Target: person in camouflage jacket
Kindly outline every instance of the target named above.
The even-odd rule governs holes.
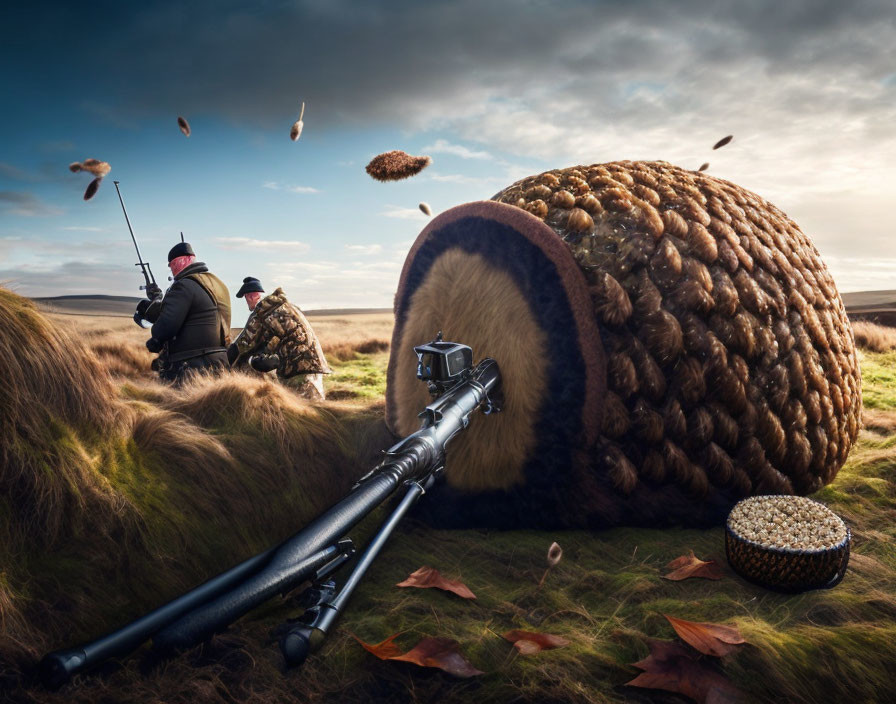
[[[249,364],[255,370],[265,372],[275,370],[279,380],[309,398],[324,399],[322,375],[331,373],[318,340],[305,316],[297,306],[288,301],[281,288],[262,298],[264,291],[259,280],[252,277],[246,277],[236,297],[245,297],[251,313],[243,330],[229,348],[228,354],[232,367],[240,367]]]

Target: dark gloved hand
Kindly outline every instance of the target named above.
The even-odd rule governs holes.
[[[271,371],[277,368],[280,363],[280,357],[276,354],[264,354],[251,357],[250,362],[251,367],[257,371],[264,373]]]
[[[146,286],[145,290],[147,299],[152,300],[157,298],[161,298],[163,294],[161,289],[156,283],[151,283]]]
[[[146,300],[140,300],[137,305],[136,310],[133,316],[134,322],[143,328],[142,322],[144,319],[145,313],[151,302],[152,301]]]
[[[231,343],[227,349],[228,364],[232,366],[239,356],[239,351],[236,343]]]
[[[163,343],[156,339],[151,337],[146,342],[146,347],[149,351],[153,353],[158,353],[162,351]]]

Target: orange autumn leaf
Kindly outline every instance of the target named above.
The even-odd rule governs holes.
[[[719,580],[723,577],[721,567],[715,560],[703,561],[696,557],[693,551],[689,551],[689,555],[679,557],[669,563],[666,567],[674,571],[662,576],[665,579],[677,581],[693,577],[698,577],[715,580]]]
[[[459,645],[456,640],[445,638],[424,638],[412,650],[402,654],[400,648],[392,642],[400,634],[396,633],[380,643],[375,645],[367,644],[356,636],[352,635],[364,648],[382,660],[392,660],[408,662],[424,667],[430,667],[437,668],[459,677],[470,677],[484,673],[472,666],[459,651]]]
[[[738,649],[737,645],[746,643],[736,627],[727,626],[709,623],[691,622],[663,614],[683,640],[703,654],[721,657]]]
[[[502,636],[512,643],[522,655],[527,655],[536,653],[542,650],[547,650],[562,647],[568,645],[570,641],[560,636],[544,633],[533,632],[521,630],[510,630]]]
[[[452,639],[444,638],[424,638],[414,648],[403,655],[389,658],[389,659],[410,662],[425,667],[434,667],[459,677],[468,677],[485,674],[471,665],[459,652],[459,644]]]
[[[401,649],[393,642],[401,633],[396,633],[391,636],[380,643],[376,644],[368,644],[353,634],[350,634],[361,646],[379,658],[383,660],[389,659],[395,656],[401,655]]]
[[[396,586],[403,587],[432,588],[437,588],[452,592],[465,599],[476,599],[475,595],[466,585],[459,581],[446,579],[435,569],[427,566],[423,566],[410,575],[406,580],[397,584]]]
[[[732,704],[745,701],[744,695],[722,674],[700,659],[693,650],[680,643],[669,641],[648,641],[650,656],[632,665],[644,671],[626,684],[630,686],[653,689],[659,689],[682,694],[693,699],[700,704]]]

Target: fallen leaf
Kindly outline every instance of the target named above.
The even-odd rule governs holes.
[[[83,196],[83,199],[86,201],[90,200],[95,195],[98,190],[102,177],[98,177],[93,179],[87,187]]]
[[[556,565],[560,562],[563,552],[558,543],[553,542],[548,550],[547,559],[548,566],[552,567]]]
[[[689,555],[679,557],[669,563],[666,568],[674,570],[662,577],[669,580],[677,581],[693,577],[699,577],[709,579],[717,580],[722,578],[722,568],[715,560],[703,561],[696,557],[693,551],[689,551]]]
[[[707,162],[701,165],[698,170],[700,172],[704,171],[708,168],[710,164]]]
[[[691,622],[663,614],[683,640],[703,654],[721,657],[738,649],[737,645],[746,643],[736,627],[726,626],[709,623]]]
[[[389,658],[389,659],[410,662],[425,667],[435,667],[459,677],[469,677],[485,673],[473,667],[459,652],[459,644],[452,639],[444,638],[425,638],[417,644],[414,648],[403,655]]]
[[[290,132],[290,137],[292,141],[297,141],[302,133],[303,125],[303,117],[305,104],[303,102],[301,107],[299,119],[292,125]]]
[[[349,634],[367,650],[379,658],[383,660],[389,659],[393,657],[401,655],[401,649],[393,642],[401,633],[396,633],[391,636],[380,643],[374,645],[368,644],[353,634]]]
[[[700,660],[696,653],[682,644],[670,641],[648,641],[650,656],[632,665],[643,671],[626,685],[636,687],[663,690],[682,694],[691,698],[701,704],[732,704],[745,701],[745,696],[724,675]]]
[[[554,649],[568,645],[571,642],[560,636],[544,633],[533,632],[522,630],[512,630],[502,635],[504,638],[514,644],[520,654],[527,655],[536,653],[542,650]]]
[[[400,180],[417,174],[431,163],[431,158],[427,156],[412,156],[400,150],[393,150],[374,157],[365,168],[368,174],[375,179],[381,181]]]
[[[427,566],[423,566],[410,575],[406,580],[395,585],[401,587],[437,588],[452,592],[463,598],[470,599],[476,599],[475,595],[466,585],[459,581],[446,579],[435,569]]]
[[[189,137],[191,133],[191,129],[186,119],[181,116],[177,116],[177,122],[179,127],[182,133],[187,137]]]
[[[714,150],[726,145],[732,141],[734,135],[729,135],[719,140],[712,148]]]
[[[459,645],[456,640],[445,638],[424,638],[411,650],[403,654],[393,642],[399,634],[395,634],[378,644],[371,646],[352,634],[355,639],[367,650],[382,660],[392,660],[408,662],[424,667],[430,667],[437,668],[459,677],[469,677],[485,673],[472,666],[459,651]]]
[[[432,212],[430,207],[427,203],[423,202],[421,202],[418,207],[422,212],[428,216],[432,216]]]

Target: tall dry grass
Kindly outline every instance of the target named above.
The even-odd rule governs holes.
[[[855,321],[851,323],[856,345],[861,348],[876,352],[885,352],[896,349],[896,328],[882,325],[866,321]]]
[[[4,387],[0,399],[0,497],[10,518],[5,524],[7,542],[25,536],[35,541],[48,544],[87,511],[96,511],[119,515],[123,503],[102,476],[92,471],[88,449],[79,439],[80,434],[98,436],[120,433],[130,420],[127,410],[115,400],[116,392],[106,371],[80,342],[47,321],[29,301],[0,288],[0,376]]]
[[[145,378],[149,357],[134,339],[141,331],[96,329],[79,340],[39,313],[29,301],[0,288],[0,377],[5,385],[0,398],[0,690],[5,680],[20,686],[39,653],[103,631],[183,590],[290,535],[342,495],[391,440],[377,409],[310,403],[268,379],[232,374],[217,378],[198,376],[179,390]]]

